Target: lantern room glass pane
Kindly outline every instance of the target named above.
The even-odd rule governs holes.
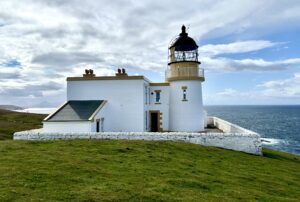
[[[169,62],[187,61],[194,61],[198,62],[198,51],[196,50],[192,50],[194,51],[174,51],[173,56],[172,53],[170,53]]]

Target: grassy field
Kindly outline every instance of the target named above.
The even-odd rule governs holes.
[[[8,139],[12,139],[12,136],[14,132],[19,131],[33,129],[42,127],[41,121],[45,118],[45,115],[36,114],[22,113],[16,112],[0,109],[0,140]]]
[[[241,200],[248,201],[299,201],[300,191],[300,157],[265,149],[263,157],[251,155],[239,152],[178,142],[163,142],[96,140],[50,141],[22,141],[2,140],[0,144],[0,201],[124,201],[237,201]],[[0,117],[2,137],[7,138],[15,131],[39,127],[43,116],[1,111]]]
[[[300,161],[299,157],[269,150],[264,150],[264,157],[256,156],[243,153],[216,148],[176,142],[117,141],[108,140],[102,141],[93,140],[55,141],[38,142],[34,141],[7,141],[0,141],[0,201],[146,201],[226,201],[245,200],[250,201],[254,200],[267,201],[299,201],[300,191]]]

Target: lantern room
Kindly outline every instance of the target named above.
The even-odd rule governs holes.
[[[199,63],[198,60],[198,46],[194,40],[190,37],[189,37],[187,32],[186,34],[186,27],[183,25],[181,29],[182,29],[182,31],[169,48],[169,65],[172,63],[180,62],[185,61],[190,61]]]
[[[171,44],[169,48],[169,59],[168,68],[166,71],[166,81],[168,82],[178,80],[200,80],[204,81],[204,73],[203,69],[199,69],[198,52],[198,46],[194,40],[190,37],[186,31],[186,27],[183,25],[181,29],[181,33],[179,35]]]

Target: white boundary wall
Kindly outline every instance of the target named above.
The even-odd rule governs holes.
[[[262,155],[260,135],[256,133],[225,121],[216,117],[208,117],[208,124],[212,123],[220,129],[226,133],[199,133],[177,132],[160,133],[142,132],[109,132],[97,133],[93,132],[89,133],[53,133],[43,132],[41,129],[18,132],[14,133],[14,140],[59,140],[82,139],[101,139],[128,140],[139,140],[162,141],[182,141],[197,144],[211,146],[240,151],[257,155]]]
[[[207,117],[207,125],[213,125],[217,128],[221,130],[225,133],[235,133],[252,134],[258,134],[250,130],[248,130],[237,125],[224,120],[217,117]]]

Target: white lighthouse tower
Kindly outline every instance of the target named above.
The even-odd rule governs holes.
[[[204,130],[204,118],[202,95],[202,83],[205,79],[203,69],[199,69],[200,60],[198,62],[198,46],[194,40],[189,36],[184,25],[182,27],[182,31],[179,35],[169,47],[169,59],[168,68],[166,72],[166,81],[170,83],[170,109],[169,113],[170,119],[169,126],[171,131],[198,132]]]

